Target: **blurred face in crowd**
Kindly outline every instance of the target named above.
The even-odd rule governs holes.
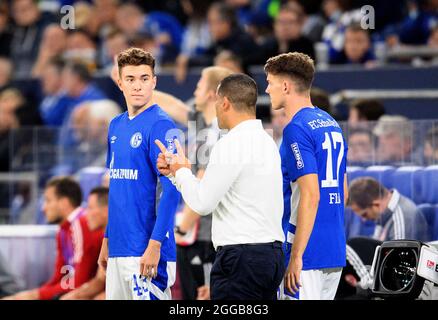
[[[276,110],[284,108],[285,100],[285,81],[283,76],[279,75],[273,75],[268,73],[267,78],[268,85],[265,91],[270,97],[272,108],[274,110]]]
[[[113,57],[118,54],[124,50],[128,48],[128,43],[126,37],[121,33],[120,33],[113,35],[111,38],[107,39],[105,43],[107,48],[108,56],[112,58]]]
[[[75,96],[76,94],[76,89],[80,81],[79,77],[73,72],[68,68],[67,67],[63,69],[62,74],[62,86],[65,91],[71,96]]]
[[[92,231],[100,229],[105,228],[108,218],[108,206],[104,206],[98,203],[98,196],[95,194],[91,194],[88,198],[87,212],[86,217],[88,226]]]
[[[142,28],[144,21],[144,17],[141,11],[136,6],[130,5],[123,5],[117,10],[116,17],[116,25],[123,33],[128,35],[132,35],[138,32]]]
[[[280,109],[282,110],[271,110],[271,121],[273,129],[275,134],[280,135],[278,136],[282,135],[284,127],[288,124],[288,120],[284,111],[284,110]]]
[[[376,154],[380,159],[380,161],[410,161],[410,154],[412,147],[410,139],[404,137],[402,132],[396,132],[392,132],[382,133],[378,138],[378,145]],[[402,130],[402,128],[399,129]]]
[[[54,55],[62,53],[66,46],[67,41],[67,36],[64,30],[59,26],[54,24],[46,27],[44,31],[41,47],[50,50]]]
[[[0,57],[0,87],[5,86],[10,80],[12,72],[12,64],[10,60],[9,59],[3,58]]]
[[[355,108],[350,108],[349,112],[348,121],[348,125],[352,128],[357,127],[361,120],[359,115],[359,111]]]
[[[119,88],[123,93],[128,105],[136,109],[143,107],[151,101],[152,93],[156,85],[156,77],[153,72],[151,67],[148,65],[143,65],[135,66],[129,65],[123,67],[120,71],[120,76],[118,82]]]
[[[67,49],[70,50],[78,50],[89,49],[94,50],[95,48],[95,43],[88,37],[84,34],[79,32],[75,32],[68,37]]]
[[[83,141],[89,138],[89,131],[92,129],[89,123],[89,118],[88,105],[87,101],[74,109],[71,116],[71,124],[74,130],[74,135],[78,141]]]
[[[61,208],[65,203],[65,199],[58,198],[55,192],[55,187],[49,187],[45,189],[44,196],[43,210],[45,214],[48,223],[58,223],[61,221],[62,217],[61,212]]]
[[[357,162],[369,162],[373,160],[373,149],[371,135],[365,132],[358,132],[349,135],[348,144],[348,161]]]
[[[209,88],[208,78],[207,73],[203,72],[197,84],[197,86],[194,93],[195,101],[195,106],[197,111],[203,111],[206,107],[209,101],[210,100],[215,96],[215,92]]]
[[[281,10],[275,20],[274,25],[274,31],[276,39],[280,41],[286,41],[298,39],[300,37],[302,30],[302,22],[298,14],[290,10]]]
[[[12,7],[12,11],[15,22],[20,26],[27,26],[31,25],[36,22],[39,17],[40,12],[36,3],[32,0],[14,0]]]
[[[434,149],[432,145],[431,141],[426,141],[424,145],[424,149],[423,154],[427,164],[430,165],[434,164],[438,164],[438,149]]]
[[[54,95],[59,92],[62,86],[62,80],[61,73],[56,66],[52,65],[48,65],[47,67],[42,70],[42,73],[41,78],[43,91],[45,95]]]
[[[428,45],[431,47],[438,48],[438,27],[434,29],[430,36],[428,40]]]
[[[208,12],[207,16],[207,20],[210,32],[213,40],[215,41],[219,41],[224,39],[228,37],[231,33],[231,27],[230,23],[222,19],[217,9],[213,8],[211,8]]]
[[[409,161],[409,158],[412,146],[409,138],[404,138],[402,132],[391,131],[380,134],[378,137],[378,147],[376,152],[376,156],[380,158],[379,161]]]
[[[17,109],[24,103],[23,98],[20,93],[15,91],[16,90],[6,90],[0,93],[0,110],[1,110],[6,113],[13,113]]]
[[[370,42],[369,35],[365,32],[367,31],[351,30],[347,29],[345,36],[345,42],[344,47],[345,53],[348,59],[353,62],[359,63],[362,58],[367,52],[370,48]]]

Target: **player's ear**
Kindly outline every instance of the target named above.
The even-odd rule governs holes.
[[[157,81],[157,78],[155,74],[152,79],[153,83],[153,89],[152,87],[153,91],[156,87]]]
[[[224,111],[226,111],[230,110],[231,106],[231,103],[229,99],[226,96],[223,98],[223,102],[222,107]]]

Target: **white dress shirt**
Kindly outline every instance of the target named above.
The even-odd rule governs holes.
[[[274,141],[265,131],[260,120],[248,120],[240,123],[232,129],[216,143],[211,152],[209,163],[202,179],[196,178],[188,168],[182,168],[177,171],[173,180],[187,205],[200,215],[213,214],[212,225],[212,240],[215,247],[234,244],[253,243],[264,243],[276,241],[284,242],[284,235],[282,229],[283,199],[281,161],[278,149]]]

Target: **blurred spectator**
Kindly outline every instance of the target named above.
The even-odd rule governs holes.
[[[432,29],[438,25],[438,1],[434,0],[426,0],[422,1],[408,0],[408,7],[409,11],[407,16],[401,25],[398,31],[399,39],[400,43],[417,45],[420,44],[426,44]]]
[[[107,135],[109,124],[114,117],[121,113],[120,107],[113,100],[97,100],[95,101],[86,101],[75,108],[72,113],[68,127],[73,131],[72,134],[74,141],[74,145],[68,148],[71,157],[70,161],[77,162],[73,167],[73,171],[85,166],[96,166],[105,167],[107,154]]]
[[[366,220],[375,220],[376,226],[373,238],[381,241],[405,239],[427,241],[427,223],[422,213],[411,200],[402,195],[395,189],[388,190],[373,178],[368,177],[364,177],[353,180],[349,187],[349,204],[354,212],[360,217]]]
[[[197,55],[189,59],[189,66],[208,66],[213,64],[214,57],[220,52],[224,50],[228,50],[232,52],[236,55],[242,58],[243,65],[245,66],[252,62],[257,49],[256,45],[252,38],[239,27],[235,12],[232,7],[229,6],[224,3],[216,2],[209,8],[207,16],[208,23],[213,42],[211,46],[207,49],[205,53]]]
[[[101,230],[103,233],[107,224],[108,216],[108,187],[96,187],[90,191],[88,198],[87,212],[86,217],[89,229],[92,231]],[[62,296],[59,300],[105,300],[105,281],[106,277],[105,270],[99,267],[95,277],[78,288]]]
[[[32,73],[32,77],[40,77],[48,65],[50,60],[57,56],[62,56],[66,48],[67,42],[67,36],[65,30],[61,28],[58,24],[51,24],[46,27],[43,34],[42,40],[40,44],[39,49],[38,56],[33,68]]]
[[[313,43],[319,42],[321,39],[322,33],[326,24],[325,20],[319,13],[308,14],[303,6],[301,1],[297,0],[288,0],[288,6],[295,8],[299,12],[302,17],[303,21],[302,34],[307,38]]]
[[[354,24],[347,27],[345,33],[345,38],[343,48],[343,50],[332,55],[330,61],[331,64],[366,64],[371,65],[372,62],[376,60],[376,58],[372,50],[371,41],[369,33],[366,29],[364,29],[358,24]]]
[[[38,51],[44,29],[47,25],[54,21],[53,17],[49,13],[40,11],[37,1],[31,0],[14,0],[12,3],[12,14],[15,24],[13,31],[13,37],[11,45],[11,56],[13,60],[15,68],[14,73],[17,78],[26,78],[30,76],[35,61],[38,55]]]
[[[370,130],[363,128],[357,128],[348,131],[348,153],[347,158],[349,165],[365,165],[373,163],[374,157],[374,153],[372,132]]]
[[[431,30],[430,35],[428,41],[428,45],[429,47],[438,48],[438,25]]]
[[[58,126],[62,125],[65,116],[72,101],[71,100],[62,89],[62,71],[65,65],[64,61],[55,57],[47,62],[46,66],[42,71],[40,78],[41,85],[44,98],[41,103],[39,109],[41,117],[45,125],[52,126]]]
[[[88,70],[92,71],[96,70],[97,66],[97,49],[96,44],[93,38],[84,30],[80,29],[76,29],[68,35],[67,40],[67,46],[65,51],[62,57],[68,62],[78,62],[86,65]]]
[[[80,187],[74,180],[68,177],[58,177],[52,179],[47,183],[44,195],[44,204],[43,209],[46,215],[48,222],[59,224],[60,228],[56,237],[58,252],[53,277],[45,284],[39,288],[21,292],[6,298],[17,300],[41,300],[56,299],[61,295],[70,291],[78,287],[87,281],[95,275],[97,268],[97,261],[103,236],[102,230],[95,231],[91,231],[88,226],[85,214],[85,210],[80,207],[82,199],[82,195]]]
[[[348,124],[350,128],[355,128],[359,126],[365,127],[369,127],[368,121],[377,121],[381,116],[385,114],[385,110],[383,104],[377,100],[371,99],[360,99],[352,102],[349,107]]]
[[[9,57],[10,55],[10,49],[12,38],[12,29],[10,25],[9,12],[8,2],[4,1],[3,1],[1,2],[0,3],[0,44],[1,42],[0,51],[0,57]]]
[[[14,275],[13,274],[8,265],[8,261],[6,260],[2,254],[0,254],[0,299],[6,296],[8,296],[16,293],[21,290],[21,286]]]
[[[69,62],[64,66],[62,73],[62,78],[63,90],[65,90],[67,96],[74,99],[69,111],[68,109],[65,114],[63,119],[67,119],[70,113],[74,108],[76,106],[85,101],[100,100],[105,98],[104,94],[94,85],[92,84],[92,80],[91,75],[88,69],[84,64],[75,62]]]
[[[402,116],[390,115],[382,115],[379,119],[373,131],[374,135],[378,137],[378,143],[376,153],[377,161],[384,164],[408,164],[414,162],[413,145],[413,125],[408,119]]]
[[[161,69],[161,62],[162,64],[161,58],[159,54],[160,49],[158,41],[154,37],[154,36],[146,32],[140,32],[132,36],[129,40],[129,45],[133,47],[141,48],[150,53],[155,57],[155,69],[158,74]]]
[[[322,110],[328,113],[335,118],[336,118],[336,113],[332,107],[330,100],[329,93],[324,90],[316,87],[312,87],[310,93],[312,104]]]
[[[214,59],[214,65],[217,66],[226,68],[234,72],[235,73],[247,73],[243,68],[242,62],[241,58],[231,52],[232,51],[225,50],[219,53]]]
[[[424,146],[423,153],[426,165],[438,164],[438,127],[435,126],[429,130],[426,136]]]
[[[12,77],[13,67],[11,60],[5,57],[0,57],[0,91],[8,86]]]
[[[116,26],[129,37],[131,37],[140,32],[146,32],[152,35],[158,43],[160,47],[159,57],[162,63],[173,62],[179,52],[182,38],[183,30],[178,21],[172,16],[164,12],[156,11],[145,14],[142,11],[138,6],[132,3],[121,4],[116,15]]]
[[[107,33],[114,28],[115,20],[118,7],[121,1],[117,0],[92,0],[93,4],[91,16],[92,16],[87,25],[86,30],[90,32],[92,35],[97,36],[104,38]]]
[[[281,8],[274,22],[274,36],[268,39],[261,46],[260,52],[263,55],[257,59],[259,64],[264,64],[268,58],[282,53],[298,51],[306,54],[314,59],[315,55],[313,43],[307,38],[302,35],[302,31],[304,22],[299,10],[293,7],[286,5]]]
[[[129,46],[128,40],[124,33],[114,28],[111,32],[109,32],[105,39],[104,46],[105,56],[101,64],[101,68],[105,69],[105,73],[110,73],[114,63],[114,57],[124,50],[128,48]],[[140,47],[142,46],[137,46]]]
[[[188,61],[192,57],[196,55],[202,54],[211,46],[211,37],[206,18],[207,12],[211,2],[210,0],[182,0],[181,3],[183,10],[188,17],[188,21],[182,38],[181,51],[176,60],[176,64],[177,66],[175,74],[175,78],[177,82],[183,82],[186,77]]]

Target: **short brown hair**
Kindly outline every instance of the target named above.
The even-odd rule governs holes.
[[[355,204],[359,207],[363,209],[367,208],[371,206],[373,201],[380,199],[387,194],[388,190],[375,179],[370,177],[356,178],[350,185],[349,189],[349,193],[348,204],[350,205]]]
[[[68,199],[73,207],[77,207],[81,205],[82,199],[82,193],[81,189],[79,185],[73,178],[66,176],[58,176],[60,177],[55,177],[49,180],[46,185],[47,190],[50,186],[54,188],[55,195],[59,198],[63,198],[64,197]]]
[[[264,67],[265,72],[274,75],[282,75],[290,77],[294,82],[296,87],[296,91],[300,93],[309,91],[314,78],[315,68],[314,61],[308,55],[297,52],[288,52],[290,53],[285,53],[269,58]]]
[[[109,188],[107,187],[101,186],[93,188],[90,192],[89,195],[96,195],[97,199],[97,202],[100,207],[103,207],[108,206],[108,198]]]
[[[117,60],[119,71],[119,75],[121,75],[121,71],[123,67],[128,66],[135,66],[146,65],[151,67],[153,75],[154,74],[155,58],[148,52],[144,50],[139,48],[132,47],[123,51],[118,55]]]
[[[236,111],[243,112],[247,112],[255,114],[256,109],[257,95],[257,86],[255,81],[250,77],[244,74],[233,74],[228,76],[222,80],[218,88],[218,94],[222,97],[227,97],[233,106]]]

